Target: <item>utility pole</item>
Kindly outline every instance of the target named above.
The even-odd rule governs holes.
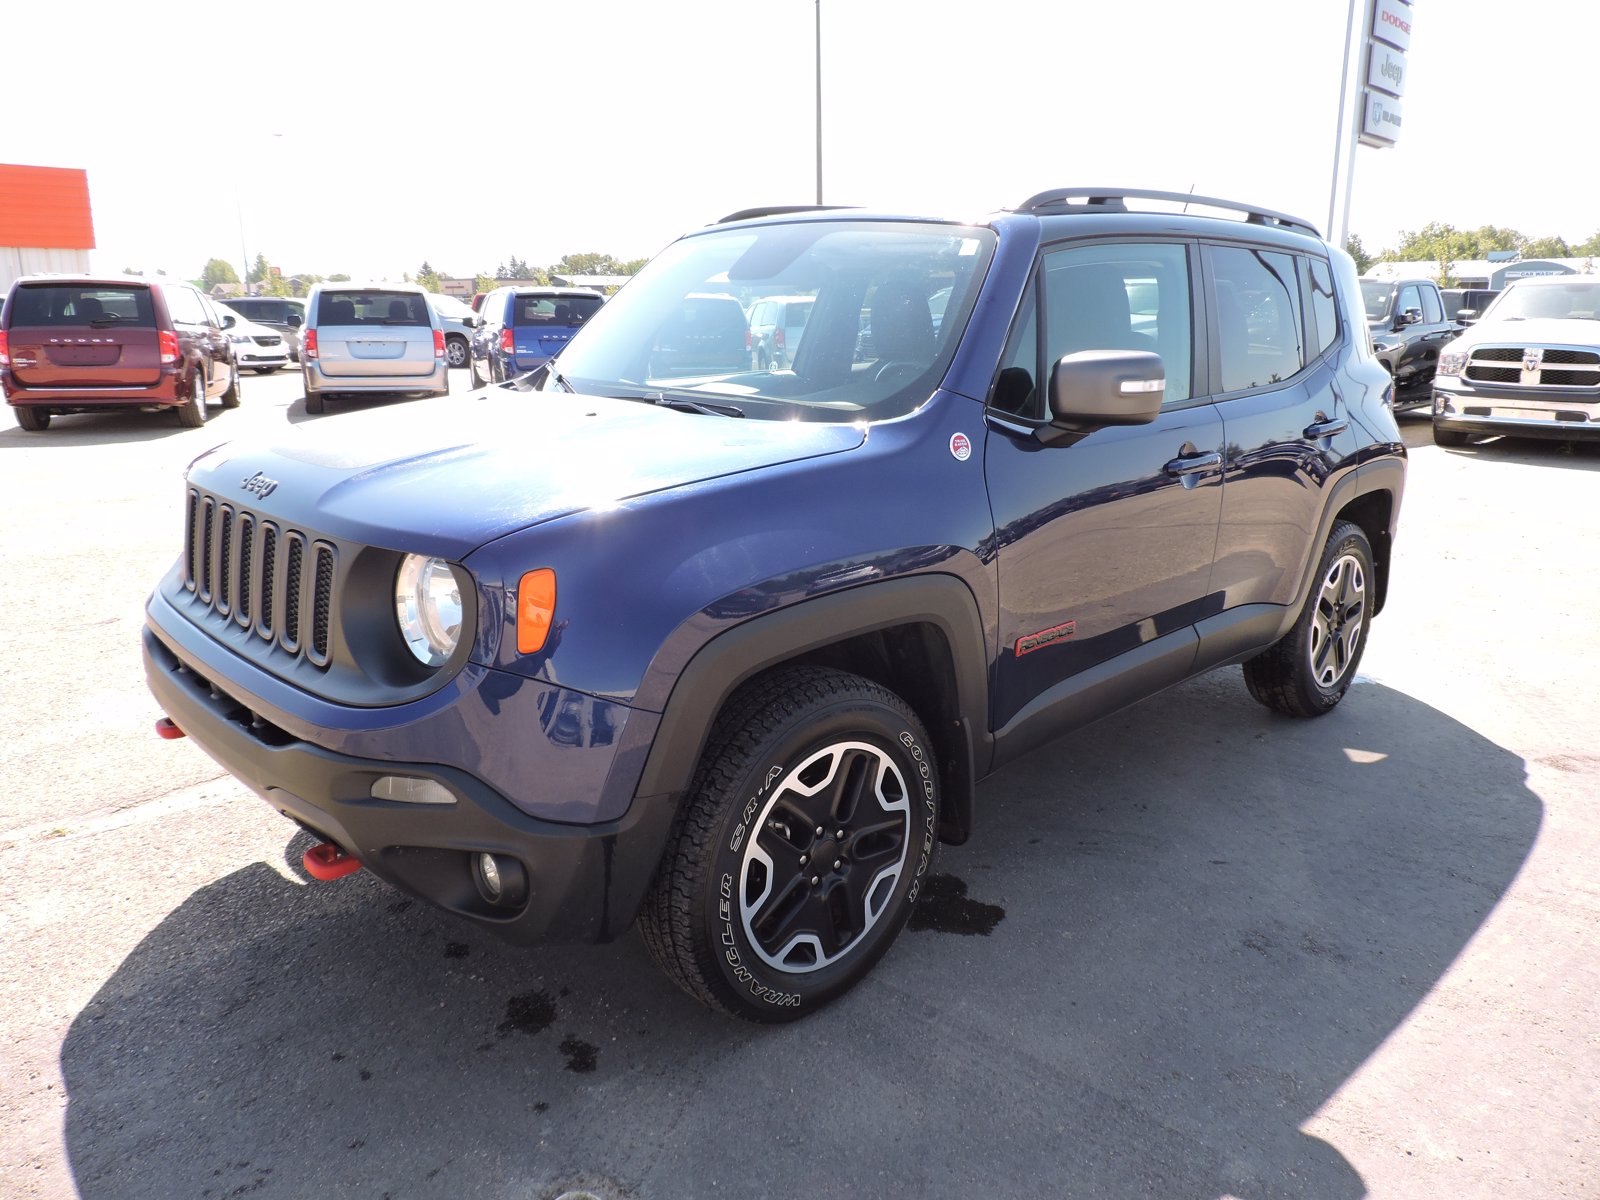
[[[816,121],[816,204],[820,207],[823,203],[822,113],[821,25],[820,18],[820,0],[815,0]]]

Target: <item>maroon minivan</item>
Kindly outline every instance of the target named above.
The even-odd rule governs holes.
[[[212,399],[232,409],[240,403],[239,374],[219,312],[199,290],[178,280],[37,274],[16,280],[0,312],[0,386],[22,429],[43,432],[55,414],[93,412],[109,408],[174,409],[185,426],[203,426]]]

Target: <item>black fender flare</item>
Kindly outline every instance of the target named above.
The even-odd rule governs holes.
[[[989,727],[989,647],[977,600],[964,580],[949,574],[922,574],[858,586],[801,602],[753,618],[723,632],[700,647],[679,674],[665,706],[643,769],[635,796],[680,798],[688,791],[713,724],[731,694],[747,679],[864,634],[901,626],[930,625],[946,642],[955,690],[954,702],[942,707],[916,695],[904,697],[924,718],[936,742],[950,748],[940,766],[947,813],[945,841],[963,841],[970,824],[971,795],[976,781],[989,772],[993,742]],[[938,711],[948,713],[947,719],[929,720]]]

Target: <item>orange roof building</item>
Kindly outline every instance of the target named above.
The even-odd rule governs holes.
[[[89,251],[95,247],[87,174],[83,169],[0,164],[0,286],[8,286],[15,277],[33,272],[89,270]]]

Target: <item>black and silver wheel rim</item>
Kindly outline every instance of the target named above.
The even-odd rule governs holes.
[[[828,967],[850,954],[885,916],[910,855],[912,811],[905,778],[888,751],[865,741],[836,742],[811,754],[781,778],[755,821],[740,860],[737,899],[742,927],[754,954],[773,970],[802,975]]]
[[[1366,580],[1364,563],[1354,554],[1341,554],[1323,576],[1310,631],[1308,658],[1313,678],[1322,689],[1334,688],[1348,673],[1360,649],[1366,614]]]
[[[468,352],[465,346],[458,341],[452,340],[447,343],[447,357],[448,365],[453,368],[459,368],[467,364]]]

